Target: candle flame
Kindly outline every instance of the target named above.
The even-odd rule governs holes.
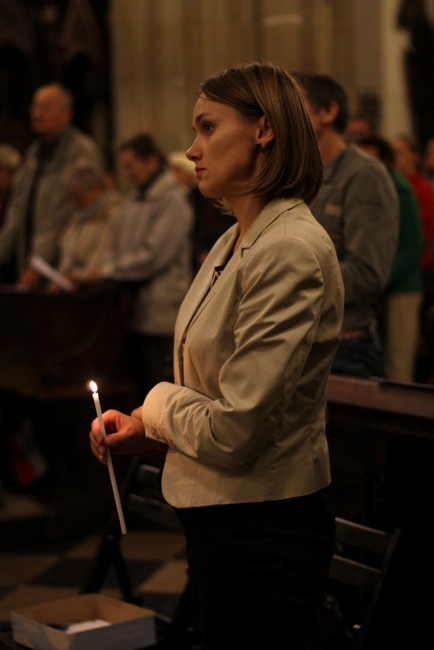
[[[88,385],[89,385],[90,390],[94,393],[96,393],[98,391],[98,387],[95,381],[91,380]]]

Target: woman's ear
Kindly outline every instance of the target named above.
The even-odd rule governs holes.
[[[259,148],[264,149],[274,140],[274,133],[272,128],[265,116],[261,116],[259,120],[256,135],[256,147],[259,151]]]

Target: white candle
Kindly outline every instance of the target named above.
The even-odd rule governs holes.
[[[114,471],[110,451],[107,447],[107,462],[113,493],[122,534],[126,534],[127,531],[124,518],[121,501]],[[101,431],[105,437],[106,433],[105,425],[103,420],[99,397],[97,384],[93,381],[89,381],[89,386],[91,390]]]

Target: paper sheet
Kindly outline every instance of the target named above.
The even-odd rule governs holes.
[[[35,256],[30,259],[30,266],[42,275],[66,291],[73,291],[74,287],[70,280],[64,276],[40,257]]]

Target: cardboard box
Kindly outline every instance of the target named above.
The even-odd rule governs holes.
[[[155,622],[153,611],[98,594],[84,594],[73,597],[64,598],[18,609],[11,612],[11,622],[13,638],[16,642],[35,650],[95,650],[99,648],[106,650],[134,650],[154,645],[156,641]],[[74,625],[89,621],[89,625]],[[67,627],[74,624],[69,633]]]

